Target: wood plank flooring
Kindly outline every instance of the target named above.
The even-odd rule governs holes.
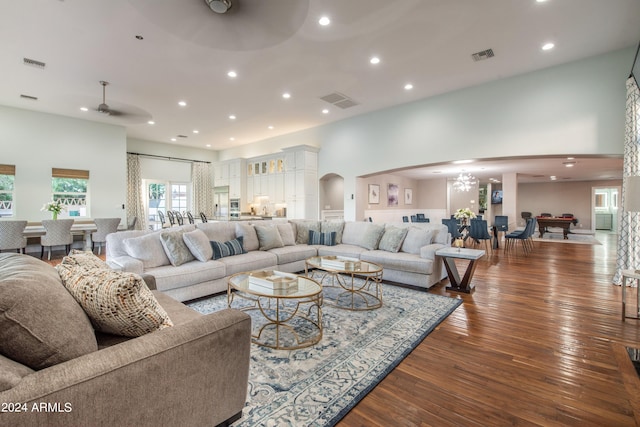
[[[637,382],[624,357],[624,344],[640,348],[640,320],[621,321],[621,288],[610,283],[615,271],[616,234],[597,234],[603,245],[589,245],[536,242],[534,253],[525,257],[521,252],[505,254],[501,249],[483,258],[479,263],[474,276],[475,290],[471,295],[445,291],[446,283],[432,288],[431,293],[463,298],[464,303],[432,332],[420,345],[339,423],[338,427],[383,426],[561,426],[635,426],[639,424]],[[627,310],[634,310],[636,291],[635,287],[627,295]]]

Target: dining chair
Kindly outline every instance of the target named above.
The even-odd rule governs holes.
[[[187,210],[186,215],[188,219],[189,224],[195,224],[195,220],[191,212]]]
[[[44,248],[48,247],[48,260],[51,259],[52,246],[65,246],[66,253],[69,253],[73,240],[73,236],[70,230],[74,222],[74,219],[60,219],[58,220],[42,220],[42,224],[45,229],[45,235],[41,236],[40,240],[41,246],[41,254],[40,258],[42,259],[44,254]]]
[[[410,218],[411,216],[411,220],[412,224],[414,222],[418,222],[417,217],[417,215],[411,215]]]
[[[174,211],[174,215],[177,223],[178,223],[179,226],[182,226],[184,223],[184,219],[180,212],[178,211]]]
[[[137,222],[137,218],[135,215],[134,217],[130,217],[128,220],[127,230],[135,230],[135,229]]]
[[[480,241],[484,241],[486,250],[488,253],[490,245],[487,243],[493,238],[488,231],[488,225],[486,220],[480,219],[471,219],[470,221],[469,236],[472,240],[476,247],[480,242]]]
[[[500,231],[504,232],[508,231],[508,216],[502,215],[496,215],[494,218],[494,225],[500,233]]]
[[[511,250],[516,243],[516,241],[520,241],[523,254],[527,255],[530,252],[534,249],[534,245],[532,236],[535,230],[536,219],[532,218],[528,218],[524,230],[517,230],[505,236],[505,251]],[[517,254],[517,248],[516,251]]]
[[[543,217],[551,217],[554,216],[550,213],[541,213],[540,216]]]
[[[12,220],[8,221],[0,221],[0,251],[5,250],[15,250],[19,253],[25,253],[25,249],[28,241],[24,235],[24,230],[27,225],[27,221],[17,220]]]
[[[170,226],[172,226],[176,224],[176,220],[174,215],[172,211],[167,210],[166,214],[170,224]]]
[[[409,221],[409,220],[408,216],[402,216],[402,219],[404,223],[408,223]]]
[[[97,230],[91,234],[92,246],[92,252],[95,248],[95,244],[98,243],[99,244],[98,251],[98,255],[100,255],[102,246],[106,243],[106,235],[117,232],[117,229],[120,223],[120,218],[97,218],[93,220],[96,225]]]
[[[462,235],[459,229],[458,221],[455,219],[442,219],[442,224],[446,225],[448,229],[448,231],[451,236],[451,242],[460,237],[462,237]]]
[[[208,221],[206,216],[204,212],[200,212],[200,215],[199,213],[202,222],[205,223],[209,222]]]
[[[161,228],[165,228],[165,217],[162,211],[158,210],[157,213],[159,220]]]
[[[430,222],[429,218],[426,218],[424,214],[422,213],[417,213],[416,216],[417,222],[426,222],[426,223]]]

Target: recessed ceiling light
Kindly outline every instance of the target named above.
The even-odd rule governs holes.
[[[380,63],[380,58],[378,57],[374,57],[370,58],[370,63],[372,64],[376,64]]]
[[[188,104],[184,101],[179,101],[178,104],[180,106],[184,107]]]
[[[322,16],[319,20],[318,23],[322,26],[326,26],[330,24],[331,22],[330,18],[326,16]]]
[[[274,126],[270,126],[272,125],[268,126],[269,131],[270,130],[273,130],[274,128]]]
[[[329,112],[329,110],[327,109],[323,109],[322,112],[324,114],[328,114]]]
[[[88,110],[88,108],[86,107],[81,107],[80,110],[84,112],[87,112]]]
[[[473,162],[473,160],[456,160],[458,161],[454,161],[451,163],[456,164],[464,164]]]
[[[228,77],[233,78],[237,77],[237,73],[234,71],[232,70],[227,73]]]
[[[147,123],[150,125],[154,125],[155,123],[155,121],[151,120],[150,119]]]
[[[542,3],[548,1],[546,0],[536,0],[537,2]]]
[[[291,96],[291,94],[289,93],[283,93],[282,96],[284,99],[289,99]]]
[[[408,84],[405,84],[404,88],[405,90],[409,90],[413,89],[413,85],[410,83],[406,83]]]
[[[199,132],[199,130],[193,130],[194,135],[195,134],[198,134]]]
[[[550,42],[548,43],[547,43],[542,46],[542,50],[550,50],[554,48],[555,44]]]
[[[206,147],[211,147],[211,144],[206,144]]]
[[[576,158],[572,157],[567,157],[567,160],[573,160]]]
[[[235,141],[235,138],[234,137],[230,137],[229,140],[231,141]]]
[[[229,119],[231,120],[235,120],[236,118],[236,116],[234,115],[229,115]]]
[[[550,176],[551,181],[552,180],[556,180],[557,179],[556,176]]]
[[[176,140],[178,139],[174,138],[169,139],[173,142],[178,141]]]

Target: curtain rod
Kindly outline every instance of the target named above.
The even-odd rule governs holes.
[[[131,152],[127,152],[127,154],[129,154],[147,157],[164,159],[169,160],[188,162],[201,163],[205,163],[209,164],[212,162],[208,161],[204,161],[189,159],[180,158],[165,156],[137,153]]]

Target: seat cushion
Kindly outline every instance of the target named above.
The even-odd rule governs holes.
[[[1,253],[0,258],[0,353],[33,369],[42,369],[98,350],[94,330],[86,314],[64,287],[55,269],[49,265],[31,256],[12,253]]]
[[[321,256],[331,255],[336,256],[342,256],[354,258],[360,258],[360,255],[368,250],[360,246],[355,245],[343,244],[338,245],[334,246],[324,246],[320,245],[316,246],[318,251],[318,255]]]
[[[154,276],[156,281],[156,288],[161,291],[165,291],[178,288],[185,287],[225,277],[226,266],[218,260],[210,260],[206,262],[202,262],[193,260],[178,267],[169,266],[162,266],[147,270],[146,273]]]
[[[380,265],[384,268],[422,274],[432,274],[433,270],[433,260],[422,258],[418,255],[403,252],[393,253],[381,250],[376,250],[374,251],[368,251],[361,254],[361,259],[364,261],[369,261]]]
[[[297,245],[293,246],[285,246],[280,248],[276,248],[269,250],[269,252],[276,255],[277,259],[277,264],[282,265],[305,260],[309,258],[317,255],[317,250],[315,246],[305,245]]]
[[[226,275],[228,276],[236,273],[268,268],[275,268],[277,265],[277,256],[274,254],[267,251],[252,251],[244,254],[221,258],[219,261],[225,265],[226,271]]]

